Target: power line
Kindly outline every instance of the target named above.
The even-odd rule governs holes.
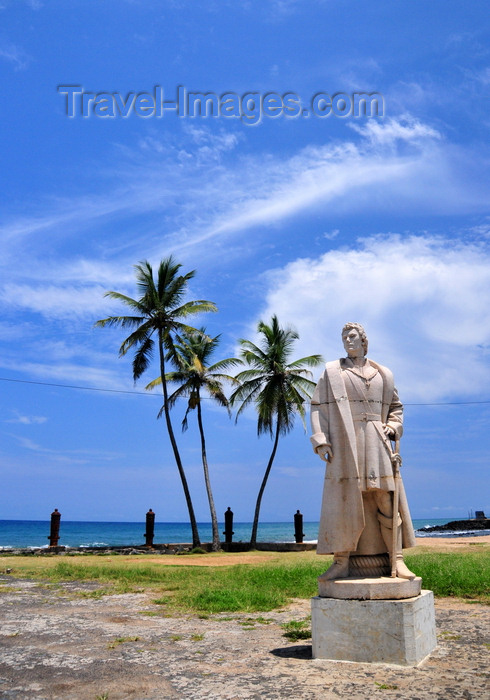
[[[416,403],[403,403],[404,406],[439,406],[462,405],[473,405],[490,404],[490,400],[485,400],[481,401],[471,401],[449,402],[438,402]]]
[[[136,394],[148,396],[157,396],[156,394],[152,394],[148,392],[124,390],[107,389],[101,388],[83,386],[52,383],[45,382],[24,380],[0,377],[0,381],[19,383],[43,386],[47,386],[61,388],[76,389],[90,391],[110,393],[129,394]]]
[[[52,387],[91,391],[106,393],[129,394],[137,395],[154,396],[161,398],[158,394],[153,394],[147,391],[127,390],[120,390],[92,387],[54,383],[8,378],[0,377],[0,381]],[[412,403],[404,403],[404,406],[439,406],[462,405],[475,405],[490,404],[490,400],[484,400],[480,401],[467,401]],[[202,400],[211,400],[211,397],[201,397]]]

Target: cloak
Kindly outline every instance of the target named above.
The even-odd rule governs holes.
[[[355,552],[366,523],[357,460],[357,449],[354,423],[339,360],[328,362],[314,392],[311,404],[311,420],[313,431],[311,439],[314,450],[321,445],[331,445],[333,458],[327,462],[324,485],[317,550],[318,555],[339,552]],[[403,431],[402,420],[403,408],[397,397],[392,371],[370,360],[370,365],[377,369],[383,380],[381,420],[393,429],[397,437],[401,437]],[[415,546],[416,542],[403,483],[400,477],[399,492],[399,512],[402,522],[402,546],[406,548]],[[380,440],[384,441],[387,449],[391,450],[390,440],[383,434],[382,426],[377,426]],[[369,553],[376,555],[379,551]]]

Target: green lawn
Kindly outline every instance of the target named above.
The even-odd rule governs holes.
[[[327,568],[331,557],[319,557],[310,552],[264,555],[257,553],[257,558],[250,563],[235,564],[233,554],[202,555],[199,561],[221,564],[214,566],[187,565],[187,556],[177,565],[159,564],[154,555],[151,562],[145,562],[146,555],[137,558],[92,556],[74,557],[45,556],[39,557],[0,557],[0,573],[11,567],[13,577],[34,578],[44,582],[93,581],[100,583],[106,592],[124,592],[149,589],[154,595],[154,602],[163,606],[161,610],[187,610],[203,613],[268,611],[283,607],[293,598],[309,598],[317,594],[317,576]],[[490,551],[483,548],[465,552],[423,552],[406,556],[407,565],[418,575],[423,576],[423,588],[433,590],[436,596],[454,596],[488,603],[490,599]],[[92,595],[101,595],[99,590]]]

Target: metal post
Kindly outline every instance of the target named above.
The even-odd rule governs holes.
[[[303,527],[303,516],[298,509],[294,517],[295,535],[295,539],[296,543],[302,543],[304,538]]]
[[[48,539],[50,543],[49,547],[58,547],[60,523],[61,514],[56,507],[51,515],[50,534],[47,539]]]
[[[234,534],[233,529],[233,513],[229,506],[224,515],[225,521],[225,530],[223,533],[225,536],[225,543],[231,543],[233,534]]]
[[[146,531],[144,535],[146,541],[145,544],[148,547],[153,547],[154,532],[155,514],[150,507],[146,515]]]

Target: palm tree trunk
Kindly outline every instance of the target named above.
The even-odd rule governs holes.
[[[220,543],[218,523],[216,513],[210,480],[209,473],[206,450],[204,431],[202,421],[201,407],[199,394],[197,397],[197,412],[198,424],[201,438],[202,458],[203,467],[205,482],[209,504],[212,523],[212,551],[220,551]]]
[[[160,365],[162,384],[164,403],[164,411],[167,429],[181,480],[187,505],[192,532],[193,548],[199,547],[201,543],[191,497],[181,459],[170,418],[170,412],[168,406],[168,394],[167,385],[165,377],[165,364],[162,332],[159,330],[159,345]]]
[[[278,419],[273,448],[269,460],[264,476],[258,495],[256,503],[252,532],[249,546],[254,547],[256,544],[259,516],[262,498],[268,479],[277,449],[280,434],[279,423]]]

